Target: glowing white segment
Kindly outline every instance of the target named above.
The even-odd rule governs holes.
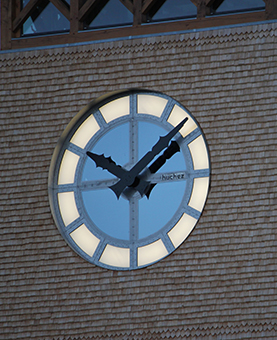
[[[122,248],[114,246],[107,244],[107,245],[104,250],[99,261],[105,264],[118,267],[128,268],[130,265],[130,249],[128,248]]]
[[[146,265],[154,262],[164,257],[168,254],[168,252],[163,243],[161,239],[158,240],[148,245],[141,247],[138,248],[138,266]]]
[[[138,95],[138,113],[143,114],[150,114],[159,117],[161,117],[168,100],[164,98],[156,96],[150,95]]]
[[[79,211],[78,213],[73,190],[72,192],[68,192],[58,193],[58,201],[59,207],[63,221],[64,221],[65,226],[67,226],[79,217]]]
[[[73,231],[70,235],[74,241],[84,252],[90,256],[92,256],[94,253],[100,241],[94,234],[93,235],[83,223],[82,225]]]
[[[201,212],[202,212],[205,202],[208,193],[209,181],[209,177],[203,177],[199,178],[195,178],[194,180],[192,193],[188,205],[197,210]]]
[[[105,120],[108,123],[113,120],[117,118],[122,116],[127,115],[130,113],[129,106],[129,96],[125,96],[127,97],[120,98],[113,101],[103,106],[99,109]]]
[[[188,236],[194,227],[197,221],[197,219],[196,219],[191,216],[184,213],[183,215],[174,227],[168,232],[168,236],[169,236],[175,248],[179,246]]]
[[[100,128],[94,116],[92,115],[86,119],[81,125],[75,133],[70,141],[72,143],[80,147],[81,148],[85,148],[86,145],[91,138]]]
[[[75,173],[77,165],[79,160],[79,156],[68,150],[66,150],[62,159],[60,170],[58,178],[58,185],[74,183]]]
[[[187,112],[178,106],[176,105],[174,105],[173,110],[172,110],[168,119],[168,121],[171,125],[175,126],[181,122],[184,118],[188,117],[188,120],[180,130],[180,134],[184,137],[188,135],[190,133],[197,128],[197,125]]]
[[[209,168],[209,164],[208,155],[206,147],[203,136],[201,135],[189,144],[188,144],[193,161],[194,169],[196,170]]]

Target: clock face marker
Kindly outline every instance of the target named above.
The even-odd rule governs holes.
[[[66,192],[58,193],[58,203],[62,218],[66,227],[80,216],[77,208],[73,190],[70,192]]]
[[[138,266],[144,266],[157,261],[158,260],[164,257],[168,254],[168,252],[164,244],[160,238],[159,240],[144,246],[138,248]]]
[[[194,180],[192,193],[188,205],[193,208],[199,211],[200,212],[202,212],[206,199],[208,191],[209,185],[209,177],[203,177],[201,178],[195,178]]]
[[[125,268],[129,268],[130,264],[130,249],[128,248],[117,247],[109,244],[107,244],[101,256],[99,261],[107,265],[114,266],[121,268],[121,267]]]
[[[131,90],[112,94],[87,105],[68,126],[57,146],[53,156],[49,177],[49,192],[51,209],[58,227],[70,246],[87,261],[108,269],[123,270],[135,269],[147,266],[156,262],[173,252],[190,234],[200,217],[208,194],[210,170],[208,149],[200,127],[192,115],[175,100],[163,94],[150,91]],[[134,171],[132,182],[125,184],[118,198],[109,188],[116,185],[127,173],[131,178]]]
[[[180,219],[176,224],[168,233],[168,235],[172,242],[175,248],[177,247],[185,240],[192,230],[197,222],[197,219],[185,213],[184,213]]]
[[[82,224],[81,226],[77,228],[72,232],[70,234],[71,237],[76,244],[87,254],[91,257],[92,257],[100,241],[96,236],[91,233],[85,225],[86,224]]]
[[[167,99],[161,97],[150,95],[139,95],[137,96],[138,100],[138,113],[141,114],[147,114],[151,113],[152,115],[160,118],[165,108],[168,101]]]
[[[95,118],[93,115],[90,115],[80,126],[73,136],[71,140],[71,144],[72,143],[83,149],[84,149],[87,144],[89,141],[93,136],[100,128],[100,127]]]
[[[104,105],[105,106],[100,107],[99,110],[107,123],[111,122],[111,121],[123,116],[128,115],[130,114],[130,110],[129,101],[130,101],[129,96],[127,96],[120,98],[116,99],[113,101]]]
[[[203,136],[201,135],[195,139],[190,143],[188,144],[192,157],[194,168],[196,170],[203,169],[207,169],[209,166],[208,154],[207,151]]]
[[[72,152],[68,150],[65,150],[62,160],[59,173],[58,181],[58,185],[74,183],[75,175],[76,168],[80,157]]]
[[[187,116],[188,120],[181,130],[180,128],[180,134],[181,134],[183,138],[190,134],[193,131],[197,128],[197,126],[193,119],[190,116],[187,111],[186,111],[175,104],[169,116],[167,121],[172,125],[175,126],[183,119]]]

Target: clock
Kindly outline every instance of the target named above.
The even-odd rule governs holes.
[[[207,143],[200,127],[196,120],[188,110],[173,98],[158,92],[139,89],[131,89],[107,94],[91,102],[74,117],[60,137],[52,157],[49,174],[49,197],[51,210],[56,224],[62,236],[73,250],[88,262],[108,269],[119,270],[132,270],[148,266],[167,256],[180,246],[193,230],[201,215],[208,195],[210,179],[210,163]]]

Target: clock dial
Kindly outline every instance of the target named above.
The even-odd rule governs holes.
[[[208,194],[210,175],[210,165],[207,145],[199,125],[187,109],[170,97],[157,92],[140,90],[128,90],[115,92],[99,98],[88,105],[75,116],[62,135],[56,147],[52,158],[49,175],[49,195],[51,208],[56,224],[64,238],[73,249],[87,261],[109,269],[126,270],[141,268],[156,262],[173,252],[190,234],[200,217]]]

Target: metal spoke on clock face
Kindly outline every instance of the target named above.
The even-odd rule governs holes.
[[[106,178],[108,179],[97,180],[93,180],[83,181],[79,187],[79,189],[82,191],[95,190],[102,190],[107,189],[112,185],[114,184],[119,180],[115,178],[114,179],[110,179]]]
[[[129,199],[129,211],[130,227],[129,225],[130,231],[130,241],[136,241],[138,238],[138,229],[139,227],[138,222],[138,218],[139,214],[138,213],[139,205],[138,201],[139,197],[131,188],[127,188],[126,193],[131,192],[130,196],[126,195],[122,196]],[[130,168],[137,162],[138,158],[138,121],[134,117],[134,107],[135,109],[134,100],[134,96],[131,100],[131,112],[132,118],[130,119],[129,136],[129,154]],[[135,249],[131,249],[131,263],[136,264],[136,254]]]

